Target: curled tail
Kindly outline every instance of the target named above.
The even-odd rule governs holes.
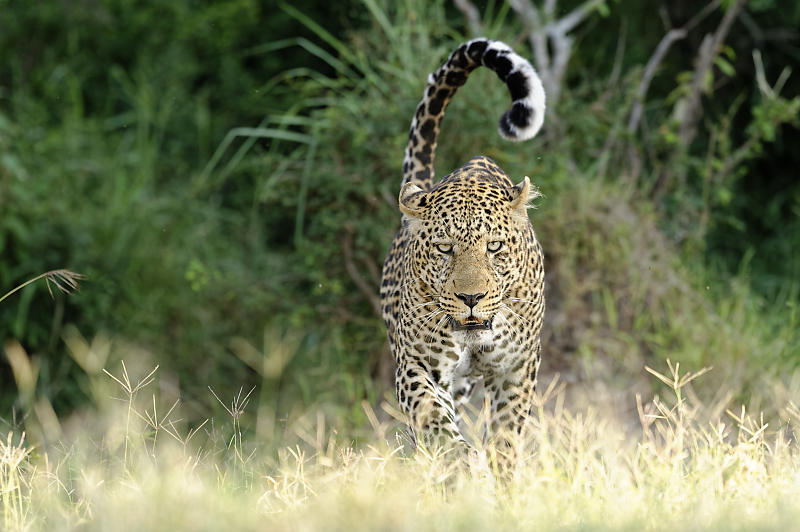
[[[529,62],[517,54],[503,42],[479,38],[460,45],[440,68],[429,76],[427,85],[412,122],[403,164],[403,185],[410,182],[427,191],[433,186],[433,164],[440,126],[446,108],[458,88],[463,85],[471,72],[481,65],[491,68],[507,85],[513,102],[511,108],[502,115],[499,122],[499,134],[509,140],[520,141],[529,139],[536,135],[543,123],[545,108],[545,94],[540,78]]]

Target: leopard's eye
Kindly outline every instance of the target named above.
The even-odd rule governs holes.
[[[451,244],[436,244],[436,247],[438,251],[444,254],[448,254],[452,253],[453,248]]]
[[[487,247],[488,251],[492,252],[496,252],[502,248],[503,242],[501,241],[491,241],[487,243]]]

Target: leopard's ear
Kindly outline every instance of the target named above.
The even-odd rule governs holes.
[[[532,199],[531,194],[531,186],[529,177],[525,176],[523,181],[511,188],[511,205],[512,209],[526,211],[528,205],[528,201]]]
[[[522,220],[528,221],[528,216],[527,209],[533,208],[531,201],[541,196],[541,194],[536,186],[531,184],[529,177],[526,176],[521,182],[510,189],[511,196],[510,205],[516,216]]]
[[[398,201],[401,212],[411,217],[418,217],[423,211],[427,204],[427,193],[418,186],[412,183],[406,183],[402,188],[400,192]]]

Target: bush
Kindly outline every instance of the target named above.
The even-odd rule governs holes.
[[[195,9],[187,3],[142,7],[111,3],[103,10],[62,12],[51,6],[29,11],[0,43],[5,106],[0,111],[0,286],[12,286],[53,267],[67,267],[89,277],[81,293],[51,302],[39,285],[0,306],[1,337],[19,339],[39,369],[37,394],[50,400],[58,414],[67,413],[91,395],[92,374],[74,347],[110,337],[104,360],[109,366],[136,345],[140,367],[157,364],[199,417],[213,400],[206,390],[261,386],[259,401],[270,406],[274,420],[317,404],[349,415],[349,424],[363,424],[360,401],[379,398],[390,363],[375,303],[381,262],[399,221],[395,203],[408,124],[427,76],[463,37],[454,24],[458,13],[443,2],[363,2],[370,15],[335,35],[325,30],[312,10],[284,5],[274,19],[276,28],[293,20],[302,37],[265,42],[257,20],[266,17],[257,3],[244,0]],[[647,110],[651,135],[627,137],[622,131],[641,75],[642,51],[655,48],[658,34],[642,34],[616,79],[606,79],[591,68],[571,76],[556,110],[562,127],[525,145],[507,145],[495,135],[495,123],[507,96],[492,74],[478,70],[451,105],[444,125],[437,166],[440,175],[480,153],[492,157],[515,179],[529,174],[545,194],[533,219],[547,253],[549,294],[545,371],[566,370],[577,384],[597,379],[622,385],[641,378],[644,363],[667,356],[695,367],[712,364],[731,369],[714,373],[721,381],[736,374],[744,387],[755,386],[757,372],[794,366],[799,355],[795,326],[796,288],[763,299],[749,288],[747,272],[731,277],[727,255],[714,255],[716,232],[727,212],[703,184],[729,151],[701,151],[713,132],[727,148],[742,140],[725,128],[725,115],[711,115],[697,145],[673,160],[687,175],[686,187],[667,187],[659,199],[647,194],[670,152],[670,94],[656,90]],[[748,122],[762,143],[780,141],[782,132],[766,123],[787,121],[796,100],[774,99],[784,107],[775,115],[757,99]],[[504,37],[526,54],[521,25],[505,6],[492,13],[485,27],[490,37]],[[609,44],[608,19],[594,18],[578,33],[574,55],[579,66],[590,62],[593,35]],[[279,54],[301,51],[310,58],[276,74]],[[632,178],[627,155],[647,152],[639,177]],[[42,43],[48,27],[54,32],[53,47],[20,45]],[[710,222],[703,231],[686,235],[705,215]],[[1,394],[4,410],[16,400],[13,392]],[[11,374],[2,373],[3,390],[11,390]],[[751,276],[760,279],[766,267],[762,262]],[[725,186],[733,192],[741,181],[732,178]],[[668,64],[670,74],[690,66]]]

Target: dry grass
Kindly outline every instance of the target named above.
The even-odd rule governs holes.
[[[677,365],[650,372],[668,387],[666,397],[630,398],[637,406],[639,420],[636,429],[607,412],[588,408],[575,412],[566,405],[562,386],[555,381],[542,393],[530,418],[528,450],[512,484],[495,483],[487,468],[477,465],[465,467],[442,454],[410,453],[395,422],[384,422],[366,405],[371,435],[356,443],[328,428],[322,414],[293,419],[288,430],[296,436],[296,445],[273,450],[267,441],[248,441],[246,427],[239,423],[247,402],[236,395],[229,421],[221,424],[211,421],[191,431],[181,424],[175,404],[158,414],[156,396],[143,397],[152,373],[141,380],[115,377],[123,391],[119,408],[106,408],[109,417],[103,422],[97,414],[83,418],[75,435],[47,448],[29,445],[20,434],[10,432],[0,443],[0,508],[4,530],[74,529],[89,530],[217,530],[223,528],[242,530],[482,530],[525,529],[638,530],[791,528],[800,516],[800,449],[797,442],[800,412],[791,400],[776,410],[782,413],[768,425],[762,418],[724,404],[701,405],[692,391],[701,373],[682,373]],[[472,429],[482,431],[479,418]]]
[[[13,294],[25,287],[43,278],[45,280],[49,295],[53,296],[52,286],[62,293],[67,294],[79,289],[79,281],[87,279],[84,275],[65,269],[58,269],[45,272],[23,283],[0,296],[0,303]]]

